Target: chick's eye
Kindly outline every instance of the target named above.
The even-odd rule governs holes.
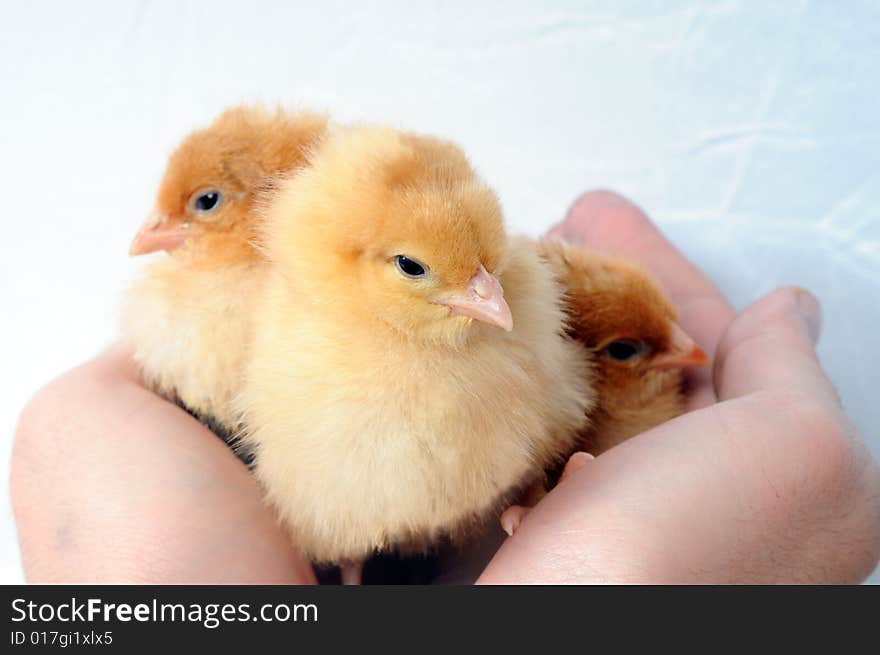
[[[218,207],[222,199],[222,195],[220,191],[216,190],[210,190],[195,197],[193,205],[195,209],[200,212],[209,212]]]
[[[605,347],[604,352],[612,359],[619,361],[628,361],[640,355],[644,352],[645,347],[643,343],[633,340],[617,340],[612,342]]]
[[[418,278],[423,277],[426,273],[426,268],[419,262],[402,255],[395,256],[395,263],[399,271],[409,278]]]

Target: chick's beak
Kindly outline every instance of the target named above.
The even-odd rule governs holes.
[[[659,370],[667,370],[692,366],[703,366],[709,363],[708,356],[678,324],[673,323],[671,328],[670,347],[668,351],[657,356],[651,363],[651,368]]]
[[[449,306],[452,315],[466,316],[503,329],[509,332],[513,327],[513,319],[509,306],[504,298],[502,286],[496,277],[487,272],[482,265],[468,282],[464,295],[455,295],[444,298],[437,303]]]
[[[131,244],[129,254],[133,256],[151,253],[160,250],[172,250],[181,246],[185,240],[187,235],[185,223],[158,212],[153,212],[142,225]]]

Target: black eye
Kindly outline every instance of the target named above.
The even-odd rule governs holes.
[[[418,262],[403,255],[398,255],[395,259],[396,266],[406,277],[416,278],[424,276],[426,273],[426,268]]]
[[[194,203],[195,209],[200,212],[209,212],[216,208],[219,205],[223,195],[217,190],[211,190],[196,197]]]
[[[615,340],[605,347],[604,352],[612,359],[619,361],[628,361],[641,354],[644,350],[644,344],[638,341],[630,340]]]

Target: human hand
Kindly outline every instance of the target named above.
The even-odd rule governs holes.
[[[731,325],[719,350],[716,380],[698,372],[692,381],[689,406],[699,410],[640,436],[591,462],[542,501],[512,540],[508,540],[482,576],[482,582],[645,581],[709,582],[785,580],[852,581],[867,574],[878,556],[878,472],[843,415],[805,337],[811,320],[797,324],[791,292],[757,305]],[[143,388],[128,352],[118,347],[52,383],[33,400],[20,421],[13,460],[12,492],[26,572],[30,581],[79,582],[238,582],[313,583],[311,567],[294,551],[261,498],[259,487],[223,443],[187,414]],[[558,236],[584,235],[592,244],[635,257],[658,273],[678,305],[683,326],[710,352],[733,315],[721,295],[662,238],[633,206],[610,194],[590,194],[575,207]],[[751,389],[755,362],[765,389]]]
[[[307,584],[316,581],[309,563],[295,552],[270,509],[263,503],[261,490],[249,472],[222,441],[184,411],[145,389],[129,352],[118,345],[92,361],[58,378],[36,396],[22,414],[16,435],[11,478],[11,492],[26,576],[31,582],[92,583],[254,583]]]
[[[507,540],[481,575],[480,583],[639,582],[643,583],[858,582],[870,573],[880,556],[880,473],[851,422],[844,416],[834,389],[821,369],[814,348],[821,321],[818,302],[803,289],[781,289],[761,299],[737,316],[714,285],[669,244],[638,208],[612,193],[598,192],[583,195],[552,235],[640,260],[658,276],[678,308],[681,326],[715,359],[714,369],[690,372],[687,413],[614,448],[572,472],[530,512],[513,537]]]

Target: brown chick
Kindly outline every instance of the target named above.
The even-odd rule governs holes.
[[[273,178],[303,164],[307,149],[313,146],[326,129],[327,116],[307,112],[290,113],[280,110],[271,112],[259,106],[240,106],[225,111],[207,128],[192,132],[172,153],[158,191],[155,208],[131,243],[130,255],[141,255],[164,249],[200,268],[254,261],[258,257],[253,245],[255,205]]]
[[[683,368],[708,364],[707,356],[676,322],[677,316],[672,304],[648,272],[636,264],[618,256],[608,255],[549,239],[536,244],[542,257],[549,262],[565,291],[568,334],[588,348],[595,362],[594,387],[598,401],[579,439],[576,453],[565,466],[562,478],[581,467],[591,458],[636,435],[684,413]],[[529,489],[520,505],[511,506],[501,515],[501,525],[510,536],[514,533],[530,509],[546,493],[542,481],[538,481]]]
[[[214,427],[231,430],[237,423],[228,403],[238,390],[249,331],[248,304],[260,283],[262,258],[253,245],[255,208],[275,177],[304,163],[307,150],[319,140],[328,122],[324,116],[307,113],[270,112],[258,107],[238,107],[224,112],[207,128],[191,133],[172,154],[158,191],[155,210],[136,236],[129,251],[133,256],[165,249],[171,255],[150,263],[141,278],[127,291],[122,312],[123,331],[130,342],[147,383],[160,394],[178,402]]]
[[[266,212],[263,242],[271,266],[255,309],[255,330],[240,403],[244,426],[243,441],[256,450],[255,473],[298,547],[316,562],[343,564],[343,581],[358,581],[360,562],[375,551],[425,552],[440,540],[466,538],[514,493],[572,450],[593,402],[588,355],[564,333],[560,287],[530,242],[508,242],[496,196],[474,172],[460,149],[447,142],[381,128],[351,128],[333,133],[300,172],[282,184]]]
[[[581,448],[596,455],[631,437],[679,415],[684,411],[682,368],[708,364],[708,357],[678,325],[675,309],[656,281],[644,268],[623,258],[591,251],[558,241],[546,240],[539,243],[539,252],[549,261],[565,291],[569,334],[588,348],[594,354],[597,375],[595,387],[598,395],[598,403],[591,417],[590,426],[583,436]]]

